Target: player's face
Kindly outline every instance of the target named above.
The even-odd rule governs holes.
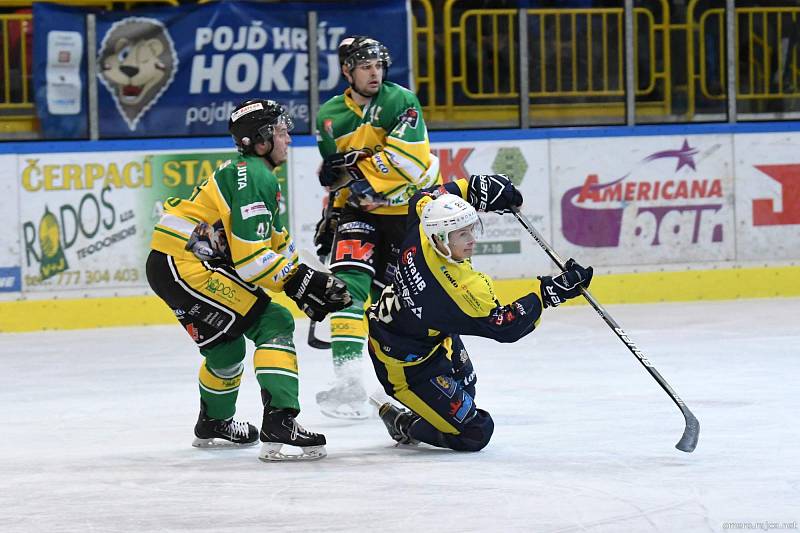
[[[276,165],[280,165],[288,160],[288,154],[289,146],[291,143],[291,137],[285,124],[279,124],[275,126],[273,134],[273,148],[271,154],[271,158],[275,163]]]
[[[470,226],[451,232],[448,236],[448,244],[453,260],[460,261],[470,258],[473,254],[476,241],[475,234],[477,223]]]
[[[383,78],[383,63],[376,59],[360,61],[354,70],[352,70],[352,74],[345,73],[349,82],[354,85],[357,91],[364,95],[374,96],[379,91]]]

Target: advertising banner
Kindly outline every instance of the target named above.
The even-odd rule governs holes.
[[[161,215],[164,200],[171,196],[188,197],[195,186],[207,179],[221,163],[235,156],[235,152],[224,150],[199,152],[152,152],[67,153],[20,157],[18,175],[20,198],[19,221],[23,287],[27,292],[147,287],[144,268],[154,224]],[[286,188],[286,165],[278,174],[282,188]],[[282,214],[288,221],[290,215],[284,202]],[[290,202],[290,196],[287,192],[281,201]]]
[[[735,259],[732,151],[732,135],[694,135],[623,138],[568,139],[551,141],[550,177],[552,186],[554,246],[565,257],[573,256],[596,266],[652,265],[675,263],[730,261]]]
[[[10,293],[20,292],[21,288],[20,255],[20,243],[16,229],[19,224],[19,215],[18,186],[12,176],[16,175],[17,159],[16,155],[0,155],[0,167],[6,171],[4,179],[0,179],[0,198],[3,198],[2,209],[0,209],[0,227],[5,229],[0,234],[0,300],[4,296],[11,297]]]
[[[309,133],[308,10],[318,10],[318,74],[321,103],[347,88],[338,62],[337,45],[347,35],[374,35],[388,47],[392,56],[389,79],[408,86],[410,79],[408,30],[409,18],[405,1],[392,0],[371,6],[368,11],[355,4],[314,4],[238,2],[221,2],[125,12],[98,12],[96,16],[99,131],[101,137],[152,137],[226,134],[228,119],[234,107],[248,98],[272,98],[285,105],[295,121],[297,133]],[[52,64],[45,58],[62,57],[65,49],[78,52],[84,34],[63,31],[81,26],[86,10],[59,11],[63,16],[53,17],[54,9],[48,4],[37,4],[34,12],[37,34],[56,36],[58,40],[42,38],[35,49],[36,74],[39,80],[51,79]],[[86,106],[63,104],[59,115],[72,117],[75,132],[86,123]],[[45,108],[55,93],[51,84],[37,85],[37,108]],[[42,122],[55,121],[56,113],[42,113]],[[392,21],[380,27],[380,34],[376,35],[377,21]],[[67,62],[58,72],[74,71]],[[54,42],[62,43],[57,51]],[[70,79],[79,80],[74,73]]]
[[[735,136],[736,176],[737,250],[737,258],[741,260],[761,261],[779,259],[800,259],[800,154],[798,150],[800,135],[789,133],[778,134],[740,135]]]
[[[524,195],[523,212],[563,257],[574,257],[583,263],[624,272],[646,266],[677,270],[689,265],[707,268],[744,262],[800,259],[800,163],[794,149],[800,139],[794,134],[715,135],[545,140],[502,140],[443,142],[431,144],[445,181],[480,173],[506,173]],[[0,195],[6,199],[0,212],[0,224],[11,229],[0,238],[0,299],[16,298],[20,292],[49,296],[99,295],[119,289],[146,289],[144,268],[153,226],[161,214],[164,200],[171,196],[186,197],[221,164],[236,154],[231,148],[0,155],[0,165],[16,178],[0,182]],[[549,260],[512,215],[481,214],[484,227],[474,259],[475,267],[499,279],[527,278],[554,270]],[[283,194],[281,212],[299,248],[313,252],[313,235],[326,199],[316,175],[321,159],[315,145],[293,146],[288,163],[278,169]]]

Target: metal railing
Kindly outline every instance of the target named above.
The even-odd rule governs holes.
[[[735,48],[737,56],[735,61],[736,99],[751,111],[769,112],[769,101],[782,100],[800,104],[800,85],[797,80],[800,69],[798,49],[800,45],[800,6],[760,7],[737,7],[735,11]],[[726,76],[727,66],[721,51],[725,49],[725,10],[721,8],[710,9],[694,14],[699,0],[695,0],[689,4],[688,22],[691,28],[688,38],[691,50],[697,47],[698,53],[689,55],[689,98],[690,106],[686,115],[694,115],[697,99],[722,100],[727,98]]]
[[[0,80],[0,132],[6,133],[20,131],[32,131],[35,126],[35,117],[33,99],[31,88],[31,51],[28,44],[32,22],[31,14],[0,14],[0,72],[3,76]]]

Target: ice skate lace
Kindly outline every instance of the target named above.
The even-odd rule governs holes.
[[[249,428],[247,423],[245,422],[230,421],[228,426],[228,430],[231,436],[236,437],[241,437],[243,438],[249,436]]]
[[[309,432],[298,423],[296,419],[292,418],[292,424],[291,439],[296,440],[299,433],[301,433],[306,436],[310,437],[315,434]]]

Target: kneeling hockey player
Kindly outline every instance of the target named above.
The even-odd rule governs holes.
[[[476,376],[468,354],[460,338],[462,334],[489,338],[502,342],[515,342],[535,329],[544,308],[553,307],[580,294],[580,287],[588,287],[592,277],[592,268],[583,268],[572,260],[568,261],[566,271],[554,277],[540,276],[540,293],[532,292],[502,307],[494,295],[492,279],[473,269],[470,260],[474,250],[476,233],[481,224],[476,211],[508,212],[522,204],[522,196],[504,175],[476,175],[417,193],[410,202],[406,230],[395,279],[383,292],[379,301],[369,309],[369,352],[378,378],[387,393],[408,407],[410,411],[385,403],[380,406],[379,413],[392,438],[399,443],[414,444],[420,441],[439,447],[465,451],[477,451],[488,445],[494,426],[491,415],[475,405]]]

